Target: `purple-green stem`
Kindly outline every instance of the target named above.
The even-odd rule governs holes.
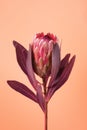
[[[44,122],[45,120],[44,124],[45,122],[44,126],[45,124],[44,128],[45,126],[44,130],[48,130],[48,102],[46,100],[46,95],[47,91],[45,79],[43,79],[43,83],[44,91],[45,105],[45,113],[44,114],[45,118]]]
[[[46,101],[45,104],[46,109],[45,114],[45,130],[48,130],[48,105]]]

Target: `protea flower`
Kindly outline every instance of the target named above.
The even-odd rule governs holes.
[[[48,34],[44,36],[44,34],[42,33],[38,34],[37,34],[34,39],[33,42],[32,48],[33,52],[33,59],[34,57],[33,63],[33,67],[35,71],[39,76],[43,78],[47,76],[51,73],[52,61],[52,54],[53,46],[57,43],[57,39],[55,35],[55,38],[52,34],[48,33]],[[60,53],[60,51],[57,52]]]
[[[7,82],[11,87],[25,96],[31,99],[40,105],[41,108],[45,114],[45,130],[47,130],[47,105],[50,99],[55,92],[57,90],[66,82],[69,76],[71,71],[74,64],[75,58],[75,54],[70,60],[70,54],[66,54],[64,58],[62,59],[61,60],[60,54],[60,50],[59,41],[56,36],[52,35],[54,34],[47,33],[45,36],[44,33],[39,33],[37,34],[36,34],[32,43],[32,44],[29,45],[29,51],[25,49],[22,45],[15,41],[13,41],[14,47],[15,45],[17,60],[19,65],[23,71],[27,76],[30,82],[34,89],[35,89],[36,93],[35,93],[29,89],[30,88],[24,85],[24,84],[17,81],[11,80],[7,81]],[[42,78],[43,84],[36,80],[35,73]]]

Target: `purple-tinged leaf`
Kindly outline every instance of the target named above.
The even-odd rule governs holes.
[[[62,59],[60,64],[60,68],[64,68],[68,63],[70,55],[71,54],[66,54],[66,56]]]
[[[49,85],[53,82],[56,77],[59,70],[60,60],[60,49],[57,43],[54,45],[54,47],[52,53],[52,65],[51,74],[51,78],[49,84]]]
[[[56,79],[58,79],[67,65],[69,61],[70,54],[66,54],[66,56],[61,60],[58,73],[56,77]],[[52,87],[52,84],[51,85]]]
[[[65,68],[62,73],[60,77],[58,83],[59,81],[61,86],[68,78],[73,67],[75,61],[75,57],[77,56],[73,56],[70,61]]]
[[[45,103],[43,95],[41,86],[39,86],[37,90],[37,99],[40,106],[43,111],[44,113],[45,111]]]
[[[23,84],[17,81],[12,80],[8,80],[7,82],[12,89],[13,87],[13,89],[27,97],[36,102],[38,102],[37,99],[36,95],[26,86]]]
[[[34,72],[32,65],[32,54],[31,45],[30,45],[27,58],[26,63],[26,67],[28,75],[29,80],[34,88],[36,90],[38,86],[37,83],[38,85],[38,83],[35,77]]]
[[[13,41],[13,43],[15,47],[16,51],[16,55],[18,63],[21,68],[25,74],[27,74],[26,65],[26,60],[28,51],[21,45],[16,41]]]
[[[71,71],[73,67],[75,61],[75,57],[74,55],[63,71],[61,75],[54,83],[52,87],[48,89],[47,98],[48,102],[56,90],[60,88],[68,79]]]
[[[40,106],[43,112],[45,112],[44,99],[41,86],[40,85],[38,81],[37,83],[37,79],[36,81],[34,73],[32,66],[32,58],[31,51],[31,47],[30,45],[30,50],[29,51],[27,60],[26,65],[27,67],[28,77],[32,85],[35,89],[37,93],[37,97],[38,103]]]

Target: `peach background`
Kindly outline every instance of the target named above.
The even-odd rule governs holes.
[[[55,94],[52,98],[49,104],[49,119],[48,124],[49,130],[87,130],[87,56],[86,58],[87,52],[87,4],[86,0],[42,0],[44,1],[38,0],[9,0],[0,0],[0,130],[44,130],[44,116],[40,108],[37,104],[32,102],[32,101],[18,93],[17,93],[8,86],[6,82],[7,79],[14,79],[24,83],[32,88],[27,79],[25,75],[18,66],[15,55],[15,50],[12,44],[13,39],[19,42],[28,49],[28,44],[32,41],[34,34],[38,32],[51,32],[57,35],[62,41],[62,48],[61,53],[62,57],[69,52],[72,54],[76,54],[77,58],[73,70],[67,83],[60,89]]]

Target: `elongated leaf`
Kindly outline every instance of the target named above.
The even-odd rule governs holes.
[[[66,67],[63,71],[61,75],[58,79],[58,80],[55,81],[54,85],[50,88],[48,89],[47,100],[51,100],[50,99],[56,90],[60,88],[68,79],[71,71],[73,67],[75,60],[75,56],[73,56],[69,63],[68,63]]]
[[[32,55],[31,44],[29,49],[27,58],[26,63],[26,67],[28,75],[29,80],[36,91],[38,85],[36,84],[38,84],[34,74],[34,71],[32,65]]]
[[[28,56],[27,59],[26,64],[28,75],[29,80],[36,91],[37,93],[37,97],[38,103],[43,111],[44,113],[45,109],[44,104],[44,100],[41,86],[39,85],[35,77],[34,72],[32,65],[32,55],[31,44],[28,52]]]
[[[75,56],[73,56],[70,61],[67,65],[66,67],[62,73],[59,79],[58,84],[60,81],[60,85],[64,84],[64,83],[68,78],[73,67],[75,60]]]
[[[51,78],[49,84],[50,85],[56,77],[59,70],[60,60],[60,49],[57,43],[54,45],[54,46],[52,54],[52,65],[51,74]]]
[[[45,112],[45,103],[43,95],[41,86],[39,86],[37,90],[37,96],[38,102],[43,112]]]
[[[21,68],[25,74],[27,74],[26,65],[26,60],[28,52],[25,48],[16,41],[13,41],[13,43],[15,47],[16,51],[16,55],[18,63]]]
[[[57,74],[56,79],[51,83],[49,87],[51,87],[55,84],[57,83],[55,82],[58,82],[60,76],[65,68],[69,62],[69,60],[70,54],[66,54],[66,56],[61,60],[58,73]]]
[[[66,56],[61,60],[58,73],[56,77],[56,79],[60,79],[59,78],[61,75],[66,66],[68,65],[69,61],[70,54],[66,54]],[[54,85],[52,84],[55,84],[56,80],[54,80],[51,85],[50,87]]]
[[[68,63],[70,55],[71,54],[66,54],[66,56],[62,59],[60,64],[60,68],[64,68]]]
[[[36,96],[28,87],[21,83],[17,81],[12,80],[8,80],[7,82],[11,88],[12,88],[18,92],[29,98],[34,101],[37,102],[37,97]]]

